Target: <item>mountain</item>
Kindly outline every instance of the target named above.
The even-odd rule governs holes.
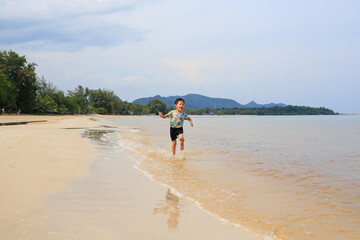
[[[252,101],[247,104],[243,106],[246,108],[261,108],[263,107],[268,108],[276,106],[285,107],[288,105],[282,103],[274,104],[276,103],[262,104],[258,104],[254,101]]]
[[[180,97],[184,99],[186,104],[185,103],[186,108],[193,109],[203,109],[208,107],[213,109],[226,108],[253,108],[257,107],[259,108],[263,107],[282,106],[287,106],[281,103],[277,104],[272,103],[263,105],[261,104],[257,104],[256,102],[252,101],[245,105],[240,104],[234,100],[230,99],[218,98],[213,98],[197,94],[189,94],[184,96],[173,96],[163,97],[159,95],[153,96],[155,97],[140,98],[133,101],[134,104],[138,103],[142,105],[147,103],[151,100],[155,98],[162,100],[166,105],[170,106],[174,106],[174,102],[176,98]]]
[[[151,99],[157,98],[163,101],[166,105],[170,106],[174,106],[174,103],[175,99],[180,97],[184,99],[186,104],[185,103],[186,108],[193,109],[202,109],[207,107],[212,108],[228,108],[243,107],[242,105],[231,99],[215,98],[208,97],[196,94],[187,94],[189,95],[181,96],[176,96],[162,97],[158,95],[152,97],[136,99],[133,103],[147,104]]]

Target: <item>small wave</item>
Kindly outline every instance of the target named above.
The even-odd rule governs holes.
[[[170,189],[171,193],[177,196],[177,197],[184,198],[195,204],[196,207],[210,216],[215,218],[221,222],[221,223],[239,228],[246,232],[254,234],[254,233],[240,224],[231,222],[227,219],[221,217],[214,213],[213,213],[205,208],[203,206],[200,201],[185,195],[172,186],[162,182],[156,180],[153,174],[141,168],[137,165],[133,165],[134,169],[135,169],[142,173],[146,176],[152,181],[166,188]],[[280,240],[280,239],[267,236],[263,236],[256,234],[257,235],[262,238],[266,240]]]
[[[209,210],[198,200],[181,191],[165,180],[172,174],[168,169],[164,168],[164,162],[177,164],[175,162],[181,162],[186,158],[186,154],[182,152],[176,156],[175,161],[172,161],[172,154],[169,150],[153,146],[142,136],[137,136],[133,134],[141,132],[137,129],[133,129],[129,131],[132,133],[131,138],[125,134],[121,134],[121,137],[119,141],[119,145],[138,154],[139,158],[135,162],[133,168],[139,171],[149,178],[152,181],[171,190],[169,191],[178,197],[186,199],[191,202],[200,210],[210,216],[213,217],[223,224],[232,226],[240,229],[245,232],[253,234],[265,240],[281,240],[275,237],[257,234],[239,223],[233,222],[228,219],[224,218]],[[231,198],[237,194],[224,189],[223,192]],[[211,198],[215,198],[212,194],[206,193]],[[152,169],[152,171],[147,170],[147,167]],[[162,178],[157,175],[162,174]],[[203,190],[206,192],[206,189]]]
[[[129,131],[131,132],[135,132],[136,133],[140,132],[140,129],[138,128],[130,128]]]

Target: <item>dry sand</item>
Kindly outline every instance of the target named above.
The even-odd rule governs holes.
[[[99,150],[88,139],[80,137],[85,128],[98,128],[99,122],[90,120],[90,116],[61,116],[57,117],[41,116],[0,116],[0,124],[4,122],[35,121],[48,120],[45,122],[22,125],[0,126],[0,239],[26,239],[30,240],[47,239],[85,239],[89,240],[126,239],[205,239],[209,240],[222,239],[260,239],[231,226],[221,224],[218,220],[197,209],[194,204],[184,199],[177,199],[167,193],[167,189],[151,181],[141,173],[133,168],[133,164],[127,160],[127,152],[116,153],[116,150]]]
[[[92,121],[86,116],[73,117],[34,116],[2,115],[0,118],[0,123],[9,122],[34,121],[40,121],[47,120],[47,123],[31,123],[23,125],[0,126],[0,230],[0,239],[13,239],[20,236],[25,228],[25,222],[28,218],[38,214],[42,210],[42,205],[48,196],[52,194],[65,189],[72,180],[86,176],[89,165],[95,158],[94,151],[86,139],[80,137],[81,129],[65,129],[67,128],[86,127],[97,126],[96,122]]]

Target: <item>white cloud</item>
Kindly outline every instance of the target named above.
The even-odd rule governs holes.
[[[205,77],[203,73],[202,73],[206,67],[206,63],[200,61],[192,60],[183,60],[175,59],[173,60],[168,60],[164,61],[164,67],[174,71],[174,74],[178,76],[178,80],[179,79],[183,80],[180,82],[184,83],[185,82],[189,84],[203,84],[205,80]]]
[[[61,17],[73,15],[96,14],[101,14],[113,12],[126,11],[133,8],[140,1],[128,0],[119,0],[115,1],[109,0],[53,0],[34,0],[30,1],[26,0],[4,0],[0,12],[1,19],[40,19],[57,19]]]
[[[125,86],[132,86],[138,88],[144,85],[148,82],[148,79],[142,76],[134,75],[130,76],[128,76],[121,79],[119,83],[120,85]]]
[[[138,41],[143,39],[141,31],[127,27],[119,21],[115,21],[109,15],[120,15],[135,8],[136,1],[101,1],[97,0],[87,1],[24,1],[18,0],[16,1],[6,1],[0,11],[0,44],[10,46],[14,48],[60,51],[75,51],[87,46],[96,46],[107,47],[122,44],[128,41]]]

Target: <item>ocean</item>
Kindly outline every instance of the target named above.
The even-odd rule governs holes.
[[[134,153],[131,157],[135,168],[147,176],[152,181],[168,187],[174,195],[187,199],[203,211],[225,224],[241,229],[265,239],[298,240],[347,240],[360,239],[360,115],[338,115],[336,116],[192,116],[194,128],[186,121],[184,125],[185,149],[182,153],[178,143],[176,159],[172,161],[170,149],[169,120],[154,116],[150,117],[115,117],[102,119],[106,124],[119,129],[116,145],[119,149],[125,149]]]

